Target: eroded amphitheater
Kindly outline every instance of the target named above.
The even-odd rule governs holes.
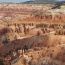
[[[64,4],[58,8],[53,9],[53,7],[56,5],[52,4],[0,4],[0,57],[1,63],[2,61],[4,65],[65,65],[65,4]]]

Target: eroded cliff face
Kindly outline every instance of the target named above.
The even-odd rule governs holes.
[[[55,5],[49,4],[47,4],[43,5],[45,4],[41,5],[43,4],[37,5],[36,3],[35,5],[27,4],[29,5],[25,4],[11,4],[7,5],[9,4],[3,4],[5,5],[0,4],[0,20],[2,20],[4,22],[12,24],[13,23],[21,23],[26,22],[24,23],[31,22],[43,22],[47,23],[45,22],[49,23],[53,22],[51,23],[63,23],[61,22],[65,23],[64,22],[65,15],[64,12],[65,14],[64,9],[62,9],[62,7],[59,9],[50,9]]]
[[[31,56],[31,55],[33,56],[33,60],[32,61],[36,60],[38,63],[38,59],[40,61],[42,57],[49,57],[54,60],[56,60],[60,62],[61,60],[61,64],[63,62],[65,62],[65,50],[64,52],[65,48],[65,37],[64,39],[65,33],[65,14],[64,10],[60,9],[51,9],[54,5],[47,4],[45,5],[34,5],[28,4],[30,5],[25,4],[21,5],[23,4],[8,4],[10,5],[4,4],[3,7],[1,3],[0,8],[0,43],[1,41],[0,47],[0,51],[1,49],[0,53],[4,55],[5,55],[14,49],[16,50],[20,48],[21,49],[26,45],[28,48],[30,51],[30,49],[34,51],[32,52],[31,50],[29,54],[29,52],[27,54]]]
[[[24,31],[25,31],[24,28],[27,27],[32,28],[36,27],[36,24],[40,24],[41,23],[42,24],[43,22],[42,28],[46,23],[50,23],[49,24],[45,26],[49,27],[47,26],[51,27],[55,27],[54,28],[56,31],[55,26],[57,29],[57,27],[61,28],[59,27],[64,27],[64,25],[65,13],[63,9],[53,9],[55,10],[51,9],[54,5],[50,4],[43,5],[45,4],[42,5],[40,4],[41,5],[34,4],[36,5],[26,4],[0,4],[0,29],[7,28],[9,28],[9,36],[10,34],[13,35],[14,33],[14,37],[16,34],[18,36],[23,36],[25,34]],[[61,30],[57,30],[59,34],[59,32]],[[52,24],[53,25],[50,24],[51,22]],[[57,25],[58,26],[55,25],[56,23]],[[32,33],[31,30],[30,33]],[[60,25],[61,24],[62,22],[62,25]],[[64,33],[64,28],[63,31]],[[27,33],[29,32],[25,32]],[[60,33],[63,34],[61,32]],[[59,25],[58,24],[59,22]],[[20,35],[19,34],[20,32]]]

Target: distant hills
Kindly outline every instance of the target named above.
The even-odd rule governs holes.
[[[53,4],[58,3],[56,4],[61,4],[65,3],[65,1],[52,0],[31,0],[27,1],[18,3],[10,2],[0,2],[0,3],[5,4],[47,4],[45,3]]]
[[[27,2],[22,2],[20,3],[27,4],[33,4],[34,3],[35,4],[37,2],[33,1],[25,1]]]
[[[64,3],[65,3],[65,1],[61,1],[51,0],[32,0],[28,1],[22,3],[24,4],[39,4],[50,3],[50,4],[57,3],[61,3],[59,4]]]
[[[40,1],[27,1],[22,3],[25,4],[38,4],[49,3],[54,3],[54,1],[48,1],[42,0]]]

